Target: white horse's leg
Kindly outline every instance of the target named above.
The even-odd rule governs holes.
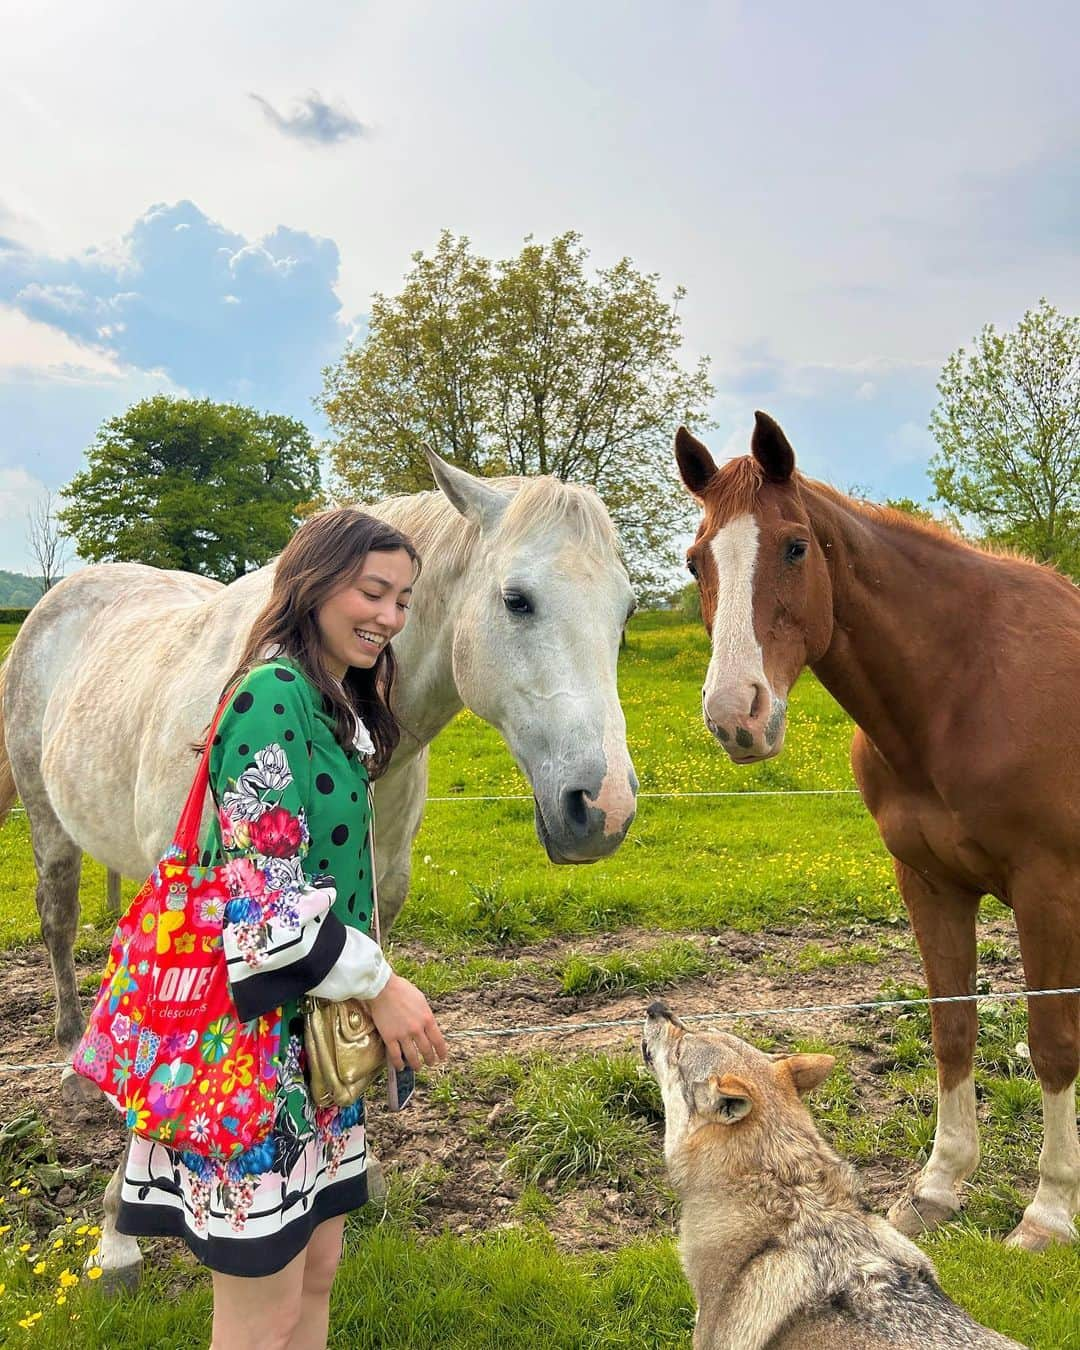
[[[27,812],[38,879],[35,896],[43,940],[49,955],[53,975],[57,1007],[55,1033],[61,1059],[70,1059],[86,1025],[81,1006],[74,960],[74,948],[79,916],[79,886],[82,852],[67,835],[41,790],[24,794],[23,799]],[[62,1073],[61,1088],[64,1099],[71,1102],[89,1102],[100,1100],[99,1090],[91,1081],[77,1076],[69,1066]]]
[[[101,1237],[97,1252],[86,1260],[84,1269],[101,1266],[103,1287],[109,1292],[116,1292],[124,1288],[134,1291],[139,1284],[142,1267],[142,1257],[136,1238],[117,1233],[116,1225],[128,1152],[126,1147],[124,1153],[105,1191],[103,1200],[104,1218]]]
[[[426,745],[417,755],[392,766],[378,784],[375,806],[375,825],[380,923],[384,938],[388,935],[403,905],[410,883],[412,845],[422,822],[426,798],[428,775],[428,749]]]

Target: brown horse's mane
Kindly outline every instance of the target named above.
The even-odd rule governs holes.
[[[806,487],[844,509],[851,510],[871,520],[915,534],[925,536],[960,550],[1024,565],[1074,583],[1051,563],[1041,563],[1007,545],[965,539],[945,523],[931,519],[924,520],[892,507],[849,495],[830,485],[802,474],[796,470],[793,478],[797,487]],[[710,535],[736,516],[753,511],[761,488],[766,480],[764,470],[752,455],[744,455],[729,460],[719,467],[707,486],[707,500],[703,501],[704,513],[703,526]]]

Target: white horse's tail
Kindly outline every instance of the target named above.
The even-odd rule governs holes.
[[[3,697],[7,674],[7,658],[0,665],[0,824],[6,818],[17,796],[17,791],[4,736],[3,713]]]

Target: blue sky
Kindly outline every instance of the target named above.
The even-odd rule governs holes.
[[[192,3],[179,9],[111,0],[42,1],[5,20],[0,99],[5,135],[0,180],[0,568],[28,569],[25,514],[38,495],[71,479],[101,421],[156,390],[234,399],[320,423],[311,403],[323,368],[361,327],[373,291],[394,292],[414,250],[430,247],[445,226],[493,257],[517,251],[523,238],[579,229],[598,266],[624,255],[688,292],[681,306],[688,358],[710,354],[718,393],[710,442],[718,455],[744,450],[755,406],[780,418],[808,472],[878,494],[926,497],[934,384],[944,358],[988,322],[1008,328],[1043,295],[1066,312],[1080,312],[1080,103],[1074,69],[1080,18],[1070,4],[751,4],[458,0],[454,3]]]

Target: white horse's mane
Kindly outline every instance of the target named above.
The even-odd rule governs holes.
[[[598,494],[589,486],[567,483],[551,476],[528,478],[509,477],[484,479],[484,484],[508,497],[508,504],[491,539],[492,546],[512,548],[524,542],[526,537],[549,533],[562,527],[584,554],[604,564],[621,563],[621,551],[616,531]],[[385,498],[371,508],[373,513],[406,531],[423,557],[437,558],[451,571],[465,567],[480,536],[476,524],[465,521],[440,490]]]

